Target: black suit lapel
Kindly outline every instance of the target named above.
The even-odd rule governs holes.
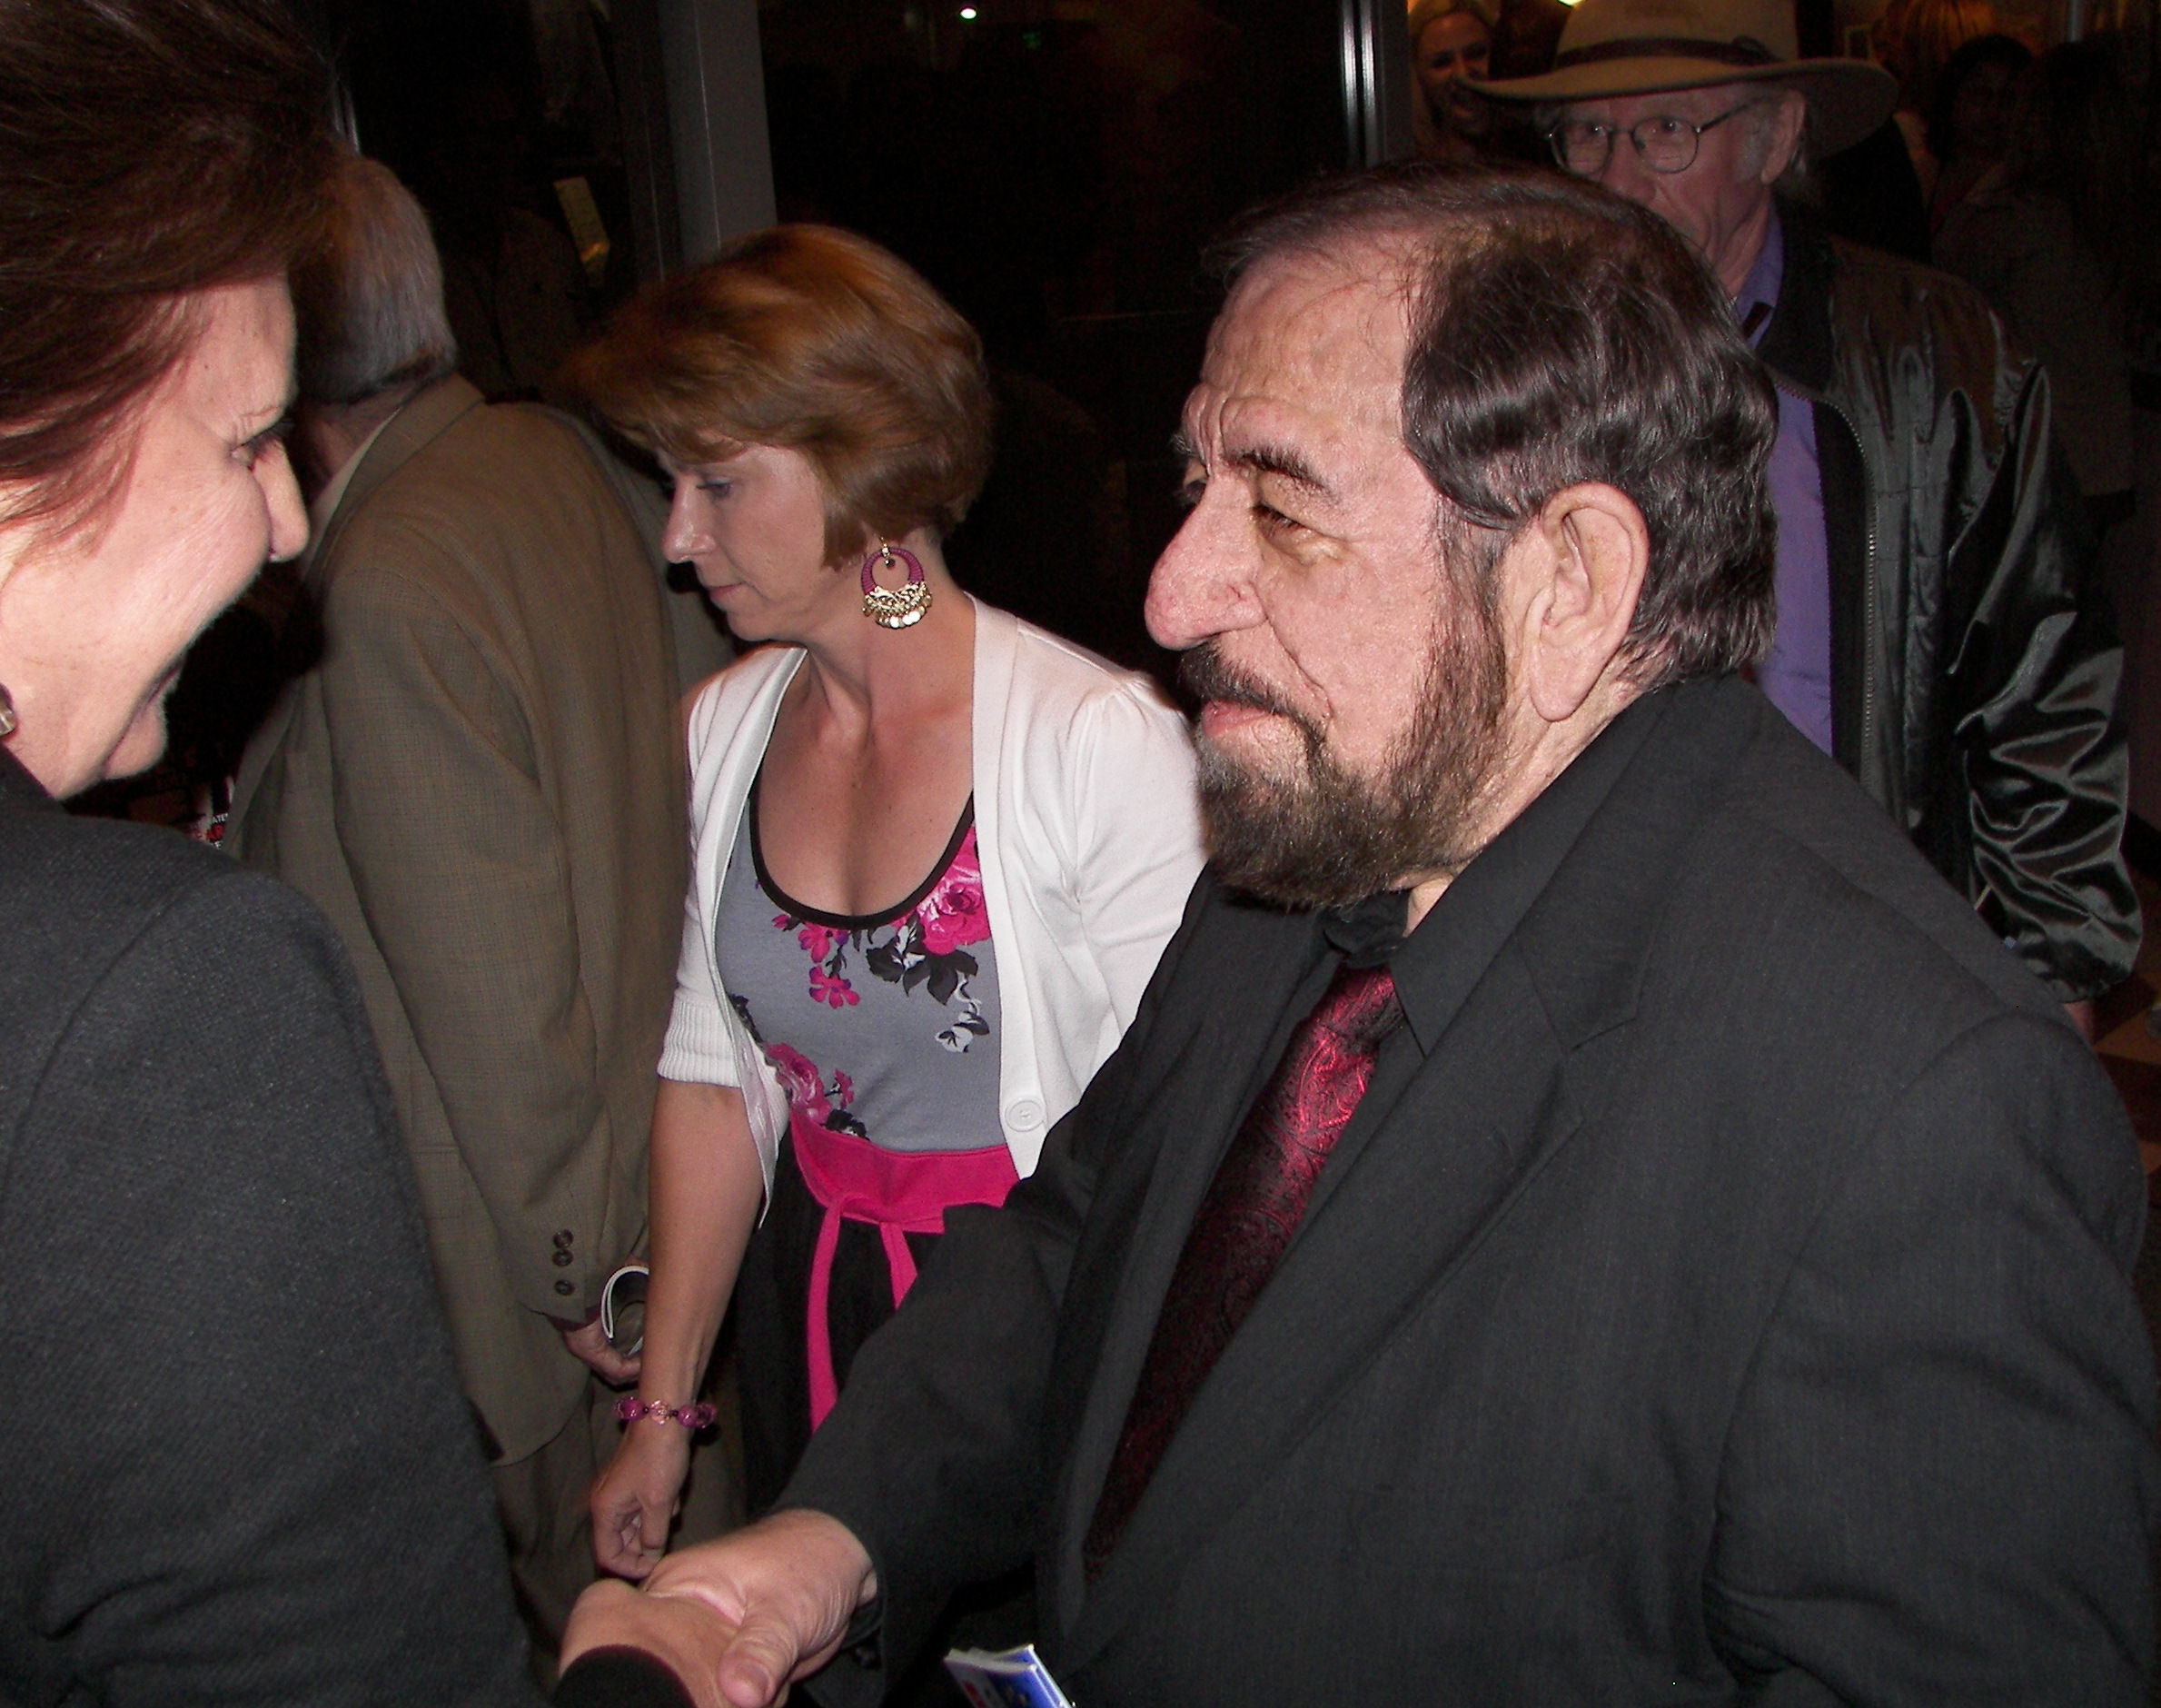
[[[1181,1569],[1182,1561],[1352,1389],[1410,1314],[1448,1285],[1553,1157],[1595,1119],[1635,1008],[1644,958],[1671,871],[1769,709],[1754,689],[1730,681],[1679,688],[1640,709],[1654,723],[1609,794],[1386,1117],[1331,1180],[1275,1275],[1204,1387],[1096,1586],[1082,1597],[1077,1554],[1169,1276],[1216,1158],[1179,1156],[1150,1190],[1087,1398],[1085,1420],[1065,1463],[1054,1579],[1062,1667],[1078,1670]],[[1192,1060],[1256,1046],[1252,1004],[1224,998],[1224,962],[1195,955],[1195,999],[1226,1011],[1193,1033]],[[1073,1298],[1115,1280],[1106,1266],[1089,1277],[1076,1266]],[[1174,1076],[1166,1076],[1165,1100],[1186,1095]],[[1290,992],[1272,990],[1271,1020]]]
[[[1056,1500],[1058,1563],[1056,1594],[1060,1624],[1069,1627],[1078,1610],[1083,1584],[1078,1553],[1184,1241],[1236,1122],[1275,1059],[1277,1037],[1290,1023],[1286,1007],[1318,947],[1319,921],[1222,899],[1214,903],[1207,953],[1185,957],[1194,983],[1165,1007],[1188,1018],[1184,1029],[1157,1028],[1164,1044],[1160,1063],[1138,1082],[1129,1104],[1133,1122],[1147,1129],[1103,1181],[1068,1287],[1068,1298],[1107,1300],[1105,1313],[1070,1316],[1062,1332],[1048,1415],[1077,1415],[1066,1450],[1051,1459],[1064,1467]]]
[[[1442,1286],[1506,1212],[1508,1204],[1577,1129],[1580,1118],[1558,1048],[1519,956],[1504,949],[1462,1016],[1312,1215],[1204,1386],[1102,1576],[1088,1595],[1060,1660],[1079,1668],[1179,1569],[1180,1559],[1240,1503],[1358,1381],[1410,1312]],[[1086,1477],[1090,1509],[1103,1467]]]

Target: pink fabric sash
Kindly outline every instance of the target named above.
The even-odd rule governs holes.
[[[915,1282],[917,1272],[905,1233],[943,1233],[946,1208],[959,1204],[1001,1205],[1019,1178],[1005,1145],[972,1150],[911,1153],[885,1150],[862,1138],[822,1126],[799,1107],[791,1112],[790,1134],[800,1172],[824,1215],[814,1251],[807,1313],[807,1336],[812,1428],[820,1426],[838,1398],[828,1321],[831,1271],[843,1218],[877,1226],[889,1266],[894,1304],[897,1309]]]

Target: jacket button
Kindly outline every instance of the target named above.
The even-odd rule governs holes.
[[[573,1231],[566,1228],[557,1231],[552,1236],[552,1243],[558,1249],[568,1249],[574,1242]]]
[[[1017,1130],[1031,1131],[1044,1125],[1045,1115],[1042,1105],[1033,1098],[1016,1099],[1007,1113],[1007,1124]]]
[[[576,1290],[574,1285],[566,1279],[559,1279],[554,1285],[554,1290],[559,1296],[569,1296],[574,1294]]]
[[[572,1254],[567,1250],[558,1250],[553,1254],[552,1260],[555,1266],[561,1267],[570,1266],[574,1260]]]

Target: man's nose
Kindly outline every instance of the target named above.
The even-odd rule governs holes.
[[[1630,136],[1624,133],[1613,136],[1607,160],[1595,178],[1601,186],[1644,205],[1650,204],[1650,174]]]
[[[1259,605],[1253,590],[1249,569],[1224,513],[1227,504],[1213,504],[1204,498],[1164,551],[1152,573],[1145,606],[1146,627],[1153,639],[1166,649],[1181,651],[1212,637],[1258,621]]]

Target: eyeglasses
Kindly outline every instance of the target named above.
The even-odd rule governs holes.
[[[1566,119],[1546,134],[1556,161],[1570,173],[1593,179],[1606,170],[1617,135],[1626,134],[1647,168],[1665,175],[1683,172],[1696,162],[1702,134],[1760,103],[1749,100],[1700,125],[1672,115],[1653,115],[1623,131],[1588,120]]]

